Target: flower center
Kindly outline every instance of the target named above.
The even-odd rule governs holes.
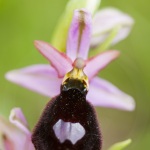
[[[73,69],[65,75],[63,81],[62,80],[62,85],[66,85],[70,82],[68,81],[74,81],[78,82],[78,81],[83,84],[83,85],[88,92],[89,87],[88,78],[84,72],[83,70],[86,65],[86,63],[82,58],[78,58],[74,61],[73,65]]]

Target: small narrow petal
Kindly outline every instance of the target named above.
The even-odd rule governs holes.
[[[115,38],[113,39],[112,44],[115,44],[124,39],[128,36],[134,23],[134,20],[128,15],[114,8],[105,8],[96,13],[93,19],[93,31],[92,35],[93,35],[91,43],[92,46],[95,46],[102,43],[109,35],[113,29],[118,28],[118,33],[117,33]]]
[[[99,74],[97,73],[108,65],[108,64],[119,56],[120,52],[115,50],[112,50],[108,51],[101,53],[98,55],[87,60],[87,62],[86,66],[84,70],[86,75],[88,76],[89,80],[90,80],[95,76],[97,75],[95,74]]]
[[[87,98],[93,105],[98,106],[114,108],[130,111],[133,111],[135,108],[135,104],[134,99],[130,96],[121,91],[116,87],[107,81],[103,79],[101,79],[97,77],[96,77],[91,80],[89,94],[88,92]]]
[[[6,120],[1,116],[0,117],[0,133],[2,137],[1,138],[3,142],[3,148],[4,146],[6,150],[10,150],[10,149],[7,148],[11,148],[11,150],[16,150],[20,150],[21,147],[23,149],[21,150],[34,150],[33,145],[30,140],[26,140],[28,139],[24,133],[25,132],[23,132],[15,126]],[[29,148],[30,146],[30,149]]]
[[[12,108],[9,118],[10,122],[19,128],[20,128],[20,130],[24,131],[27,135],[31,136],[31,134],[28,128],[27,122],[23,113],[22,114],[22,110],[19,108],[14,108],[13,110]]]
[[[89,47],[92,27],[92,21],[91,14],[83,9],[79,10],[76,10],[75,9],[73,18],[69,31],[67,45],[67,54],[74,62],[75,58],[80,57],[84,59],[86,59],[88,56]]]
[[[6,78],[10,81],[22,86],[39,93],[44,95],[46,96],[53,97],[59,94],[60,88],[61,83],[62,79],[57,77],[57,73],[54,68],[53,68],[49,65],[34,65],[20,69],[11,71],[6,74]]]
[[[48,60],[55,69],[57,70],[59,77],[63,77],[67,72],[71,70],[72,66],[72,62],[70,58],[65,55],[65,54],[58,51],[49,44],[45,42],[41,41],[36,41],[34,42],[35,46],[44,57],[48,59]]]

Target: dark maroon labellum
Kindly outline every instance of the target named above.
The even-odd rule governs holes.
[[[32,141],[34,145],[36,150],[100,150],[102,145],[101,140],[101,135],[95,112],[93,108],[90,103],[86,101],[86,97],[87,91],[83,83],[79,80],[69,79],[65,84],[61,86],[61,93],[50,101],[45,108],[43,113],[33,132],[32,139]]]

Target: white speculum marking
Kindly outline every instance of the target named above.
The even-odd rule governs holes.
[[[85,130],[81,124],[79,123],[64,122],[63,120],[59,119],[57,123],[53,126],[53,129],[57,138],[58,138],[61,143],[62,143],[66,140],[68,140],[72,142],[72,144],[74,144],[79,140],[85,135]]]

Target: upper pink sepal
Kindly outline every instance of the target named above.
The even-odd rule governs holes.
[[[70,27],[68,35],[67,48],[67,54],[72,60],[73,61],[78,57],[80,57],[84,59],[87,59],[88,55],[89,48],[91,36],[92,26],[92,19],[91,15],[88,11],[84,9],[79,9],[81,10],[75,10],[74,13],[73,19]]]

